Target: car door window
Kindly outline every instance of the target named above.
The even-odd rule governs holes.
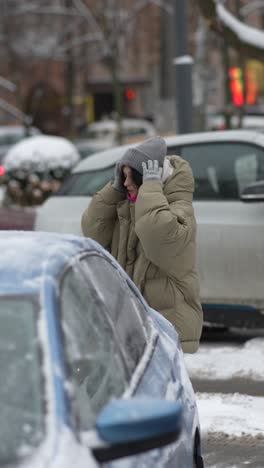
[[[195,191],[194,198],[197,200],[236,200],[245,186],[258,180],[264,179],[264,151],[256,146],[247,143],[227,142],[218,142],[214,143],[207,143],[187,145],[182,146],[181,151],[181,156],[189,162],[192,168],[195,180]]]
[[[167,154],[170,155],[181,155],[181,147],[177,146],[168,146],[167,149]]]
[[[108,313],[114,325],[115,331],[125,352],[126,360],[130,374],[133,372],[144,352],[147,340],[148,326],[147,317],[143,310],[139,308],[136,300],[131,290],[126,281],[117,268],[102,256],[89,256],[82,259],[82,265],[87,277],[91,278],[95,285],[100,285],[100,296],[102,300],[106,305]]]
[[[91,282],[89,278],[82,275],[80,264],[67,271],[63,279],[61,287],[61,310],[65,352],[70,371],[71,380],[74,390],[73,400],[75,413],[79,419],[81,429],[86,430],[93,426],[97,414],[111,397],[119,397],[124,391],[127,382],[126,371],[118,346],[115,340],[113,329],[104,312],[105,305],[97,289],[96,281]]]
[[[34,296],[17,296],[11,295],[6,297],[0,296],[0,364],[1,374],[0,397],[0,412],[1,416],[0,433],[0,466],[20,466],[18,459],[25,455],[25,446],[28,454],[40,443],[44,436],[45,424],[45,382],[42,370],[43,365],[42,354],[39,344],[38,327],[38,302]]]

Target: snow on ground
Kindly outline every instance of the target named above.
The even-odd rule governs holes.
[[[248,341],[243,345],[236,346],[226,345],[201,345],[197,353],[185,355],[185,362],[189,375],[192,379],[219,380],[223,380],[235,378],[248,378],[252,380],[259,381],[264,380],[264,338],[255,338]]]
[[[237,394],[219,394],[197,393],[197,400],[202,436],[218,433],[222,433],[231,437],[260,437],[264,438],[264,398]]]
[[[229,437],[255,438],[264,437],[264,385],[263,388],[263,397],[244,395],[237,393],[232,394],[210,393],[197,393],[197,402],[201,428],[202,433],[204,437],[209,435],[224,434]],[[197,380],[201,379],[210,381],[221,380],[230,380],[235,378],[246,379],[258,382],[264,381],[264,338],[254,338],[241,345],[222,345],[202,344],[196,354],[185,354],[185,363],[190,377]]]

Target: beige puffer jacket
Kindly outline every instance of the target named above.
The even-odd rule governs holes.
[[[164,315],[175,327],[179,334],[184,352],[194,353],[198,348],[202,329],[203,316],[199,296],[199,282],[195,266],[196,260],[196,224],[192,204],[194,185],[193,175],[189,164],[178,156],[166,156],[173,169],[171,174],[167,179],[163,187],[158,181],[147,181],[140,187],[137,200],[133,203],[124,198],[122,194],[114,190],[110,182],[95,195],[82,217],[82,229],[85,236],[93,238],[110,251],[130,276],[142,293],[149,305]]]

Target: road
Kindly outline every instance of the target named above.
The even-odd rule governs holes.
[[[224,433],[220,433],[210,434],[210,437],[203,437],[203,455],[206,468],[242,468],[246,467],[255,468],[264,468],[264,434],[253,437],[253,436],[246,434],[239,437],[233,437]],[[264,374],[262,381],[256,381],[249,378],[242,378],[238,377],[226,380],[212,380],[192,378],[192,383],[197,394],[202,393],[217,394],[215,393],[250,395],[260,397],[264,397]],[[264,331],[225,332],[218,332],[205,332],[201,343],[211,348],[220,344],[226,345],[239,346],[256,337],[264,337]]]
[[[258,468],[263,468],[264,464],[264,454],[263,439],[259,441],[257,440],[240,440],[240,441],[224,439],[220,440],[203,440],[204,464],[205,468]]]

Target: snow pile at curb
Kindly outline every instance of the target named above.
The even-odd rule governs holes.
[[[248,378],[257,381],[262,381],[264,378],[264,338],[255,338],[246,342],[246,344],[239,346],[229,346],[217,345],[215,346],[201,345],[197,353],[190,355],[184,355],[186,365],[190,378],[202,380],[223,380],[235,378]]]
[[[253,397],[248,395],[232,394],[219,394],[197,393],[197,402],[201,428],[203,437],[218,433],[234,438],[247,438],[248,436],[256,438],[264,438],[264,397]]]

